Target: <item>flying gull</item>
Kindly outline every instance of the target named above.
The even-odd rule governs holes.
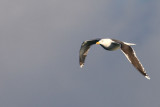
[[[121,50],[129,61],[138,71],[148,79],[150,79],[150,78],[146,72],[144,68],[137,57],[135,52],[131,46],[131,45],[135,45],[136,44],[124,42],[119,40],[106,38],[104,39],[96,39],[84,41],[81,46],[79,53],[79,59],[80,67],[82,68],[84,65],[85,59],[87,55],[90,48],[90,46],[95,45],[93,44],[98,44],[102,46],[105,50],[112,51],[116,50],[120,48]]]

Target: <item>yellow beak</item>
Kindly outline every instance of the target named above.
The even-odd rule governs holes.
[[[96,42],[96,44],[100,44],[100,42]]]

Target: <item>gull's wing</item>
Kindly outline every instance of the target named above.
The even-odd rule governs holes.
[[[134,50],[128,45],[124,43],[121,43],[121,49],[122,51],[130,62],[131,63],[132,63],[135,68],[143,75],[148,79],[150,79],[150,78],[147,74],[144,68],[138,59]]]
[[[97,42],[101,39],[96,39],[92,40],[88,40],[83,42],[80,49],[79,54],[79,62],[81,69],[84,64],[85,60],[85,59],[87,55],[91,45],[97,44],[95,43]]]

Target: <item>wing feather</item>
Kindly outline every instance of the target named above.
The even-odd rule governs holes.
[[[90,46],[94,45],[95,43],[96,45],[96,41],[97,42],[101,39],[96,39],[92,40],[88,40],[83,42],[80,49],[79,54],[79,62],[81,69],[83,67],[85,60],[86,57],[90,48]]]
[[[150,78],[147,74],[143,66],[139,60],[138,59],[135,52],[130,46],[123,43],[121,43],[121,49],[125,56],[126,56],[130,63],[132,63],[133,66],[143,75],[148,79],[150,79]]]

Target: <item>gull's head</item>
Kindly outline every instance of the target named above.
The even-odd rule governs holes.
[[[102,44],[100,45],[104,44],[104,39],[102,39],[97,42],[95,43],[98,44]]]
[[[95,43],[97,44],[104,45],[102,46],[108,45],[106,46],[111,45],[109,44],[113,41],[110,39],[102,39],[97,42]]]

